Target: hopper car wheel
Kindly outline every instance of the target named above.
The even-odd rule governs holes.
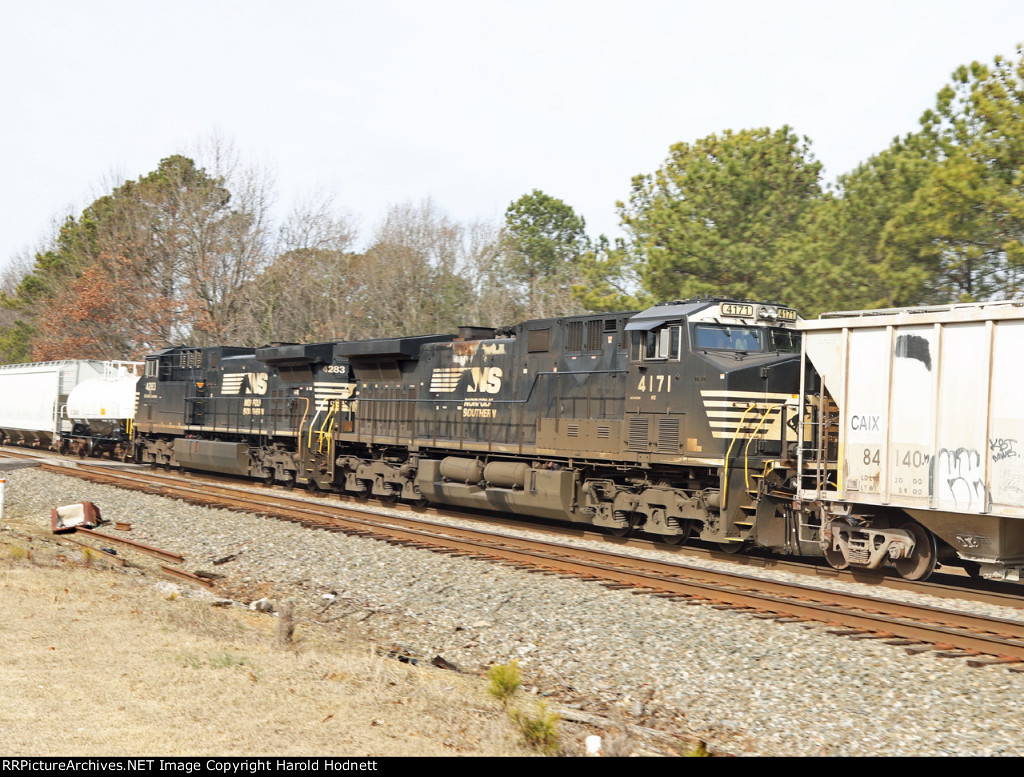
[[[306,485],[307,489],[310,493],[319,493],[320,489],[319,485],[315,479],[311,477],[308,481]]]
[[[845,569],[849,566],[849,562],[842,551],[830,547],[824,550],[824,555],[826,560],[831,567],[837,570],[841,570]]]
[[[265,470],[262,479],[264,486],[272,486],[274,482],[274,474],[272,470]]]
[[[935,536],[919,524],[913,522],[909,522],[898,527],[909,532],[915,537],[915,548],[910,558],[898,559],[892,563],[900,576],[909,580],[923,580],[928,578],[936,567],[938,552]]]

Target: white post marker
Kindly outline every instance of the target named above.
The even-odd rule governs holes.
[[[3,518],[4,497],[6,483],[5,479],[0,478],[0,518]]]
[[[597,735],[590,735],[585,738],[586,755],[590,757],[599,757],[602,755],[601,748],[601,737]]]

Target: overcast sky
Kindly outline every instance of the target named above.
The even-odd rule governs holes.
[[[273,170],[280,212],[317,189],[332,192],[339,207],[356,215],[366,236],[389,205],[429,198],[459,222],[500,218],[509,203],[535,188],[565,201],[586,219],[590,235],[617,232],[616,201],[628,198],[631,176],[654,171],[665,159],[670,145],[730,129],[789,126],[808,138],[829,182],[887,146],[891,138],[917,129],[917,120],[958,65],[1014,53],[1024,36],[1024,3],[1019,0],[753,1],[465,0],[239,0],[4,0],[0,40],[3,109],[0,223],[0,267],[17,253],[32,250],[49,232],[52,219],[79,211],[108,188],[113,176],[132,179],[152,171],[165,156],[188,152],[214,133],[231,140],[247,161]]]

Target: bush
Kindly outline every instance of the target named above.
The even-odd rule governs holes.
[[[512,711],[510,715],[522,734],[524,744],[547,755],[554,755],[558,753],[559,747],[559,740],[556,727],[559,718],[556,714],[548,710],[547,705],[541,701],[539,708],[539,716],[531,716],[519,711]]]
[[[698,740],[698,742],[689,750],[685,753],[685,757],[710,757],[711,753],[707,748],[706,743],[702,740]]]
[[[521,680],[517,661],[514,660],[504,665],[492,665],[487,672],[490,682],[489,693],[497,699],[507,708],[512,698],[521,687]]]

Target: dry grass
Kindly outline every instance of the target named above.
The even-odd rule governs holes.
[[[289,646],[280,648],[276,617],[231,608],[214,608],[207,602],[164,594],[151,582],[106,569],[101,565],[63,564],[40,553],[20,553],[0,535],[0,690],[0,736],[5,754],[24,756],[177,756],[341,755],[370,756],[525,755],[517,730],[494,699],[488,697],[484,680],[380,658],[370,646],[339,646],[339,638],[300,623]]]

